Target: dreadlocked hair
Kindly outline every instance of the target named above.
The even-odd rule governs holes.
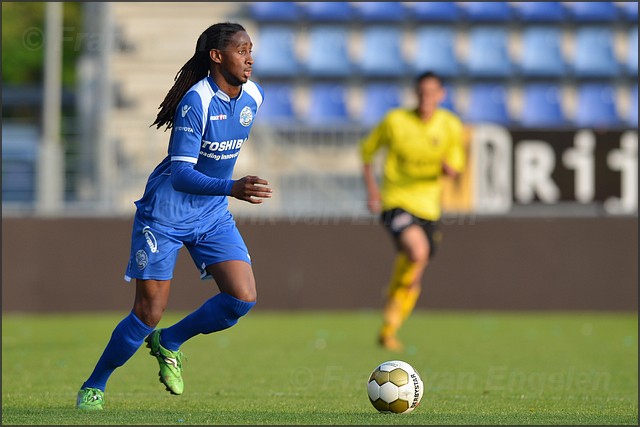
[[[165,97],[159,107],[160,111],[152,125],[150,127],[154,126],[158,129],[166,125],[165,131],[173,127],[175,111],[182,98],[185,94],[195,83],[208,76],[210,68],[210,59],[209,54],[210,50],[215,49],[223,50],[228,46],[234,34],[240,31],[246,31],[242,25],[235,23],[224,22],[215,24],[206,29],[199,37],[197,41],[194,55],[183,65],[174,78],[174,84]]]

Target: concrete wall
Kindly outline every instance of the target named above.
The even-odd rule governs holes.
[[[527,219],[468,219],[442,225],[444,238],[438,254],[429,267],[425,279],[425,290],[418,303],[419,308],[442,309],[507,309],[638,310],[637,218]],[[237,221],[252,255],[259,296],[258,309],[339,309],[380,308],[394,254],[390,239],[382,227],[371,221],[245,221]],[[2,311],[58,311],[129,310],[133,302],[134,285],[123,280],[124,270],[128,259],[131,219],[70,218],[66,219],[32,219],[2,218]],[[201,281],[187,251],[183,249],[176,267],[169,310],[191,310],[218,290],[213,281]]]

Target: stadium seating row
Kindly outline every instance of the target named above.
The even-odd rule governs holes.
[[[249,18],[259,22],[299,22],[304,19],[313,22],[341,21],[346,22],[358,21],[365,22],[397,22],[409,20],[431,22],[509,22],[513,21],[532,22],[613,22],[619,20],[626,20],[630,22],[636,22],[638,18],[638,2],[409,2],[256,2],[249,5],[247,13]]]
[[[566,33],[558,25],[526,25],[515,35],[504,25],[483,25],[470,28],[465,34],[468,47],[463,55],[456,46],[457,37],[462,37],[454,27],[441,25],[424,25],[408,33],[396,26],[372,25],[362,28],[357,35],[361,38],[357,54],[349,50],[353,35],[347,25],[331,24],[319,24],[303,29],[307,44],[300,48],[303,28],[269,23],[260,27],[256,38],[255,71],[260,77],[291,77],[303,74],[312,77],[331,77],[360,75],[366,77],[382,77],[405,76],[408,70],[418,72],[429,69],[447,77],[554,77],[603,78],[623,75],[638,76],[638,26],[630,27],[623,33],[625,54],[616,52],[616,32],[611,26],[584,26]],[[510,41],[514,35],[520,37],[520,48],[517,53],[510,49]],[[408,42],[415,46],[408,57],[405,46]],[[563,48],[568,39],[573,45],[572,49]]]
[[[512,117],[507,106],[507,87],[499,83],[476,83],[469,88],[468,104],[463,112],[455,103],[455,87],[448,87],[448,96],[443,106],[457,112],[466,123],[492,122],[509,126],[518,126],[530,128],[556,128],[576,126],[585,127],[638,127],[638,89],[637,82],[630,90],[627,112],[621,117],[622,109],[614,85],[589,82],[577,86],[575,110],[571,117],[567,117],[565,102],[561,87],[554,83],[533,83],[522,86],[522,107],[518,117]],[[353,124],[369,126],[374,124],[391,108],[402,105],[403,89],[399,84],[379,83],[370,83],[364,86],[362,93],[364,107],[356,116],[347,109],[349,92],[348,85],[333,82],[319,82],[309,85],[309,104],[303,113],[296,106],[296,88],[289,83],[264,83],[265,100],[260,113],[260,122],[272,125],[289,125],[300,124],[326,126]]]

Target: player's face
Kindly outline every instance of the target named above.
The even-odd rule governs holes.
[[[434,78],[425,78],[420,81],[417,86],[418,106],[419,111],[424,115],[429,115],[433,113],[444,99],[445,91],[438,79]]]
[[[229,84],[233,86],[239,86],[245,83],[251,77],[253,64],[252,51],[253,44],[247,32],[243,31],[239,31],[234,34],[230,42],[226,48],[220,52],[221,56],[220,64],[222,68],[222,73]]]

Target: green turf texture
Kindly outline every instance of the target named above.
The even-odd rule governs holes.
[[[182,346],[188,359],[184,366],[185,393],[180,396],[169,395],[157,379],[157,363],[144,347],[112,375],[105,394],[105,411],[87,414],[75,409],[76,392],[93,368],[116,324],[127,313],[46,315],[4,314],[2,326],[2,424],[160,425],[264,424],[335,424],[384,425],[503,424],[638,425],[638,332],[637,313],[593,313],[415,312],[399,335],[408,346],[404,354],[390,353],[374,345],[381,314],[376,311],[330,312],[274,312],[255,310],[229,330],[205,336],[199,335]],[[369,402],[366,391],[367,377],[379,363],[397,358],[415,366],[426,384],[421,405],[413,413],[399,415],[379,414]],[[167,313],[159,326],[167,326],[179,319],[180,313]]]

